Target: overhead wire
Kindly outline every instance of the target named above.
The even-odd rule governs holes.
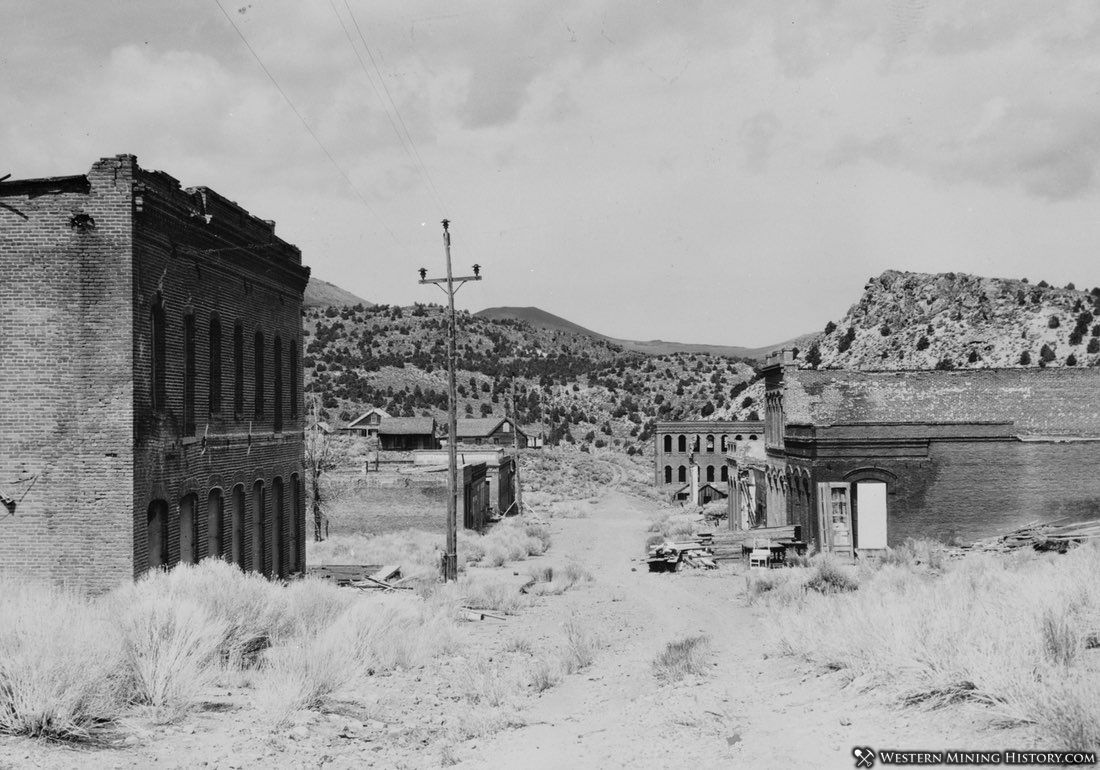
[[[317,145],[363,204],[390,236],[403,250],[408,251],[407,246],[402,242],[388,225],[377,210],[369,201],[354,183],[347,173],[324,144],[264,62],[222,4],[221,0],[213,0],[257,63]]]
[[[400,110],[389,89],[380,67],[368,43],[356,17],[347,0],[342,1],[355,28],[361,43],[369,58],[388,101],[401,126],[404,136],[403,143],[407,143],[422,174],[428,188],[440,209],[442,214],[446,215],[446,208],[432,177],[418,150]],[[401,133],[394,124],[391,117],[390,122],[400,139]],[[357,57],[366,75],[366,68],[357,52]],[[381,101],[382,97],[375,87],[375,91]]]

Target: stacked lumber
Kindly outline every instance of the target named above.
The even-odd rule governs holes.
[[[714,532],[712,536],[713,544],[713,554],[715,559],[742,559],[742,546],[747,545],[751,546],[757,541],[769,541],[775,543],[796,540],[796,528],[793,524],[785,526],[770,527],[742,530],[719,530]]]
[[[993,540],[976,543],[973,548],[985,551],[1008,551],[1028,546],[1039,551],[1053,551],[1064,553],[1071,547],[1089,540],[1100,539],[1100,519],[1064,524],[1042,523],[1034,522]]]
[[[399,585],[402,581],[401,568],[396,565],[317,565],[308,567],[307,575],[334,582],[337,586],[364,589],[377,588],[387,590],[412,590],[407,587]]]
[[[687,568],[717,569],[717,564],[714,560],[710,547],[699,541],[682,542],[676,543],[666,542],[650,547],[647,561],[650,572],[675,572]]]

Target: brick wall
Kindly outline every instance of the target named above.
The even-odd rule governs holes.
[[[721,469],[725,464],[724,454],[734,451],[740,446],[763,441],[764,422],[712,421],[679,421],[675,422],[657,422],[655,430],[654,480],[657,485],[665,485],[665,466],[670,467],[672,472],[670,485],[681,485],[689,480],[690,455],[697,443],[696,461],[702,468],[702,481],[707,481],[707,467],[713,467],[715,481],[721,481]],[[713,451],[708,451],[707,436],[714,436]],[[679,481],[679,469],[681,465],[685,470],[685,481]],[[684,436],[685,451],[680,451],[679,436]],[[666,435],[670,440],[670,450],[666,450]],[[723,451],[723,435],[727,446]]]
[[[133,232],[130,198],[131,168],[116,159],[103,159],[84,177],[52,185],[48,180],[0,184],[0,222],[0,492],[18,501],[13,514],[0,507],[0,566],[19,575],[102,591],[131,577],[132,444],[132,362],[129,325],[132,275],[130,260]]]
[[[148,511],[154,499],[168,504],[168,554],[170,564],[186,556],[181,551],[181,501],[193,494],[197,502],[193,529],[198,559],[211,554],[209,495],[213,492],[225,501],[222,529],[223,556],[230,554],[234,524],[234,490],[245,500],[236,520],[241,546],[239,554],[243,567],[258,567],[257,550],[266,574],[303,568],[305,535],[302,461],[304,416],[301,358],[302,341],[301,298],[308,272],[301,268],[300,252],[274,235],[273,227],[205,187],[184,190],[167,173],[136,171],[135,276],[133,291],[135,442],[133,500],[134,572],[139,575],[148,565]],[[155,410],[152,397],[152,307],[161,302],[166,322],[166,405]],[[185,370],[184,317],[191,315],[195,331],[193,433],[184,417]],[[239,323],[243,334],[243,409],[237,411],[234,333]],[[211,370],[221,362],[220,411],[212,409],[210,388]],[[256,398],[256,332],[262,333],[263,390]],[[221,329],[220,355],[212,361],[210,329],[215,318]],[[281,344],[281,398],[276,400],[275,340]],[[275,401],[282,401],[281,424],[276,424]],[[253,547],[256,534],[263,536],[263,549]],[[282,517],[275,515],[282,487]],[[296,378],[295,400],[291,400],[291,382]]]
[[[308,273],[297,249],[274,236],[274,227],[206,188],[183,190],[169,174],[141,170],[133,156],[123,155],[98,161],[86,176],[0,183],[0,277],[0,367],[0,492],[18,501],[13,515],[0,508],[0,568],[93,591],[105,590],[144,571],[149,564],[148,511],[153,499],[167,503],[168,563],[181,559],[181,501],[193,499],[193,526],[187,526],[198,559],[220,546],[227,556],[233,541],[233,489],[245,491],[237,520],[242,564],[252,565],[254,547],[250,536],[260,502],[267,513],[262,569],[269,573],[304,566],[304,503],[301,483],[303,414],[301,300]],[[164,403],[154,406],[152,307],[164,309]],[[221,410],[211,409],[211,321],[221,322]],[[243,410],[234,410],[234,324],[244,325]],[[253,343],[256,330],[263,331],[264,407],[259,415],[255,407]],[[210,537],[210,493],[225,498],[220,540]],[[275,399],[276,338],[281,344],[281,398]],[[184,346],[185,317],[194,331],[192,345]],[[258,482],[265,494],[252,495]],[[280,420],[273,412],[281,400]]]

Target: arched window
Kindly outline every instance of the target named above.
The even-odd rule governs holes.
[[[206,556],[216,558],[222,558],[224,553],[223,529],[224,525],[224,506],[222,493],[220,489],[212,489],[209,493],[207,503],[207,541]]]
[[[668,484],[672,482],[673,471],[671,465],[666,465],[664,468],[664,483]]]
[[[283,482],[281,478],[274,478],[272,492],[273,502],[272,529],[273,533],[272,564],[271,575],[276,578],[283,578],[283,555],[285,544],[285,528],[284,524],[285,506]]]
[[[723,454],[728,451],[728,436],[723,434],[720,440],[720,450]]]
[[[273,430],[277,433],[282,431],[283,423],[283,387],[282,342],[280,336],[275,336],[273,350],[273,368],[274,372],[273,395]]]
[[[728,469],[728,465],[722,465],[720,472],[720,480],[723,482],[728,482],[729,478]]]
[[[708,465],[706,471],[706,482],[715,482],[715,470],[713,465]]]
[[[304,531],[302,515],[302,509],[300,496],[301,484],[298,474],[292,474],[289,491],[290,501],[289,544],[286,569],[287,573],[294,573],[300,570],[298,557],[301,540]]]
[[[237,485],[232,491],[230,501],[230,560],[235,564],[243,568],[243,533],[245,509],[245,491],[243,485]]]
[[[699,453],[701,444],[699,435],[694,435],[692,443],[692,452]]]
[[[179,501],[179,530],[180,562],[187,564],[192,564],[196,562],[196,551],[197,539],[195,535],[196,525],[196,517],[195,513],[196,503],[196,495],[188,494]]]
[[[677,442],[678,452],[682,453],[686,452],[686,437],[683,435],[679,435]]]
[[[713,434],[708,434],[706,437],[706,453],[713,453],[715,450],[715,438]]]
[[[686,482],[687,478],[686,477],[686,467],[681,464],[678,468],[678,482]]]
[[[735,434],[735,441],[739,441],[738,442],[743,440],[743,438],[741,434],[737,434],[736,436]]]
[[[147,511],[147,561],[149,570],[164,567],[169,563],[168,544],[168,503],[163,500],[153,500],[149,505]]]
[[[252,492],[252,520],[251,535],[252,557],[252,569],[262,575],[265,571],[266,556],[267,522],[266,498],[263,480],[255,482]]]
[[[663,440],[664,452],[667,453],[671,453],[673,443],[671,435],[665,435]]]
[[[234,412],[238,417],[244,414],[244,341],[242,324],[238,321],[234,327]]]
[[[222,410],[222,371],[221,348],[221,325],[217,314],[210,316],[208,355],[208,369],[209,373],[208,388],[208,409],[210,414],[220,414]]]
[[[183,409],[183,431],[185,436],[193,436],[195,432],[196,348],[195,331],[195,319],[193,313],[186,313],[183,318],[184,358]]]
[[[299,381],[302,376],[302,369],[298,360],[297,346],[295,342],[291,342],[289,349],[289,372],[290,394],[290,414],[291,418],[297,418],[299,409]]]
[[[264,351],[264,336],[262,331],[256,330],[254,337],[254,416],[261,417],[265,412]]]
[[[152,408],[156,411],[166,410],[166,322],[163,302],[158,298],[151,311],[151,398]]]
[[[749,436],[749,440],[752,441],[758,440],[757,439],[757,435],[755,434],[750,434]]]

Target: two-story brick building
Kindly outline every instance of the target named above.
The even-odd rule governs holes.
[[[679,488],[690,481],[691,467],[693,463],[700,467],[700,479],[701,483],[718,482],[723,485],[728,480],[725,456],[740,446],[757,445],[762,441],[764,423],[760,421],[688,420],[657,422],[655,427],[654,484],[659,485],[675,485]]]
[[[1025,368],[901,371],[816,370],[799,368],[788,350],[766,365],[765,459],[730,456],[730,522],[734,528],[799,525],[805,538],[823,550],[850,554],[893,546],[909,537],[970,541],[1003,533],[1031,522],[1100,517],[1100,368]]]
[[[0,493],[7,502],[0,512],[0,570],[100,591],[154,568],[216,555],[267,575],[284,575],[304,568],[301,325],[302,296],[308,277],[298,249],[275,236],[274,226],[205,187],[183,189],[169,174],[141,169],[131,154],[98,160],[86,175],[0,182],[0,371]]]

